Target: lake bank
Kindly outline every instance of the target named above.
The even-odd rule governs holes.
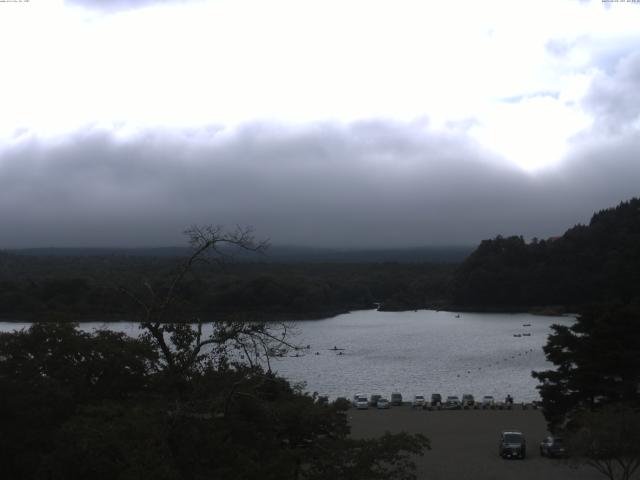
[[[323,310],[316,310],[305,312],[279,311],[268,312],[251,310],[245,311],[228,311],[196,312],[186,313],[182,318],[188,318],[187,323],[199,318],[205,323],[217,320],[235,320],[265,322],[324,320],[340,315],[369,310],[373,311],[402,313],[428,310],[455,313],[510,314],[529,314],[539,316],[575,316],[579,307],[553,306],[513,307],[495,306],[491,307],[442,304],[429,304],[420,306],[402,307],[389,306],[382,303],[370,303],[372,304],[354,305],[348,308],[334,308]],[[86,323],[100,322],[109,323],[129,322],[138,315],[133,312],[129,313],[123,312],[116,314],[72,314],[55,312],[41,315],[27,314],[15,314],[5,317],[0,317],[0,322],[14,322],[18,323],[35,322],[63,322]]]

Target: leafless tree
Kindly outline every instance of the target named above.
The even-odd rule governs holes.
[[[141,293],[122,286],[122,291],[137,304],[142,314],[141,327],[161,351],[164,367],[168,373],[179,375],[189,375],[190,370],[196,368],[205,357],[228,360],[235,353],[251,367],[260,365],[271,371],[271,358],[284,355],[289,348],[296,348],[288,339],[288,329],[285,323],[277,327],[261,322],[254,322],[241,319],[225,319],[212,322],[212,331],[208,335],[203,335],[203,322],[200,317],[177,321],[173,308],[180,286],[199,263],[215,263],[219,265],[228,261],[239,251],[262,253],[268,248],[268,241],[256,241],[251,228],[237,227],[230,232],[219,225],[191,226],[184,232],[189,240],[191,252],[177,268],[164,287],[159,288],[150,281],[145,279]]]

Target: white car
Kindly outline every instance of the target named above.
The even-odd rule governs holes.
[[[369,402],[367,396],[362,394],[358,394],[354,395],[353,405],[354,405],[356,409],[368,409],[369,405]]]
[[[419,408],[424,407],[425,403],[425,397],[422,395],[415,395],[412,403],[412,407],[417,408]]]
[[[489,395],[485,395],[482,400],[482,407],[483,409],[490,408],[495,408],[495,401],[494,397]]]

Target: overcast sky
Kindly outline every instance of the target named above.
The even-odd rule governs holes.
[[[183,243],[182,230],[192,224],[251,225],[272,243],[346,247],[387,247],[474,243],[500,234],[542,238],[560,234],[576,223],[587,223],[592,213],[640,194],[640,3],[555,0],[425,2],[421,0],[228,0],[161,1],[139,0],[32,0],[28,2],[0,2],[0,247],[173,245]]]

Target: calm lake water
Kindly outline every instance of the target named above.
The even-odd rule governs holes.
[[[444,396],[470,393],[476,396],[491,395],[502,401],[509,392],[516,402],[538,400],[537,383],[531,376],[531,371],[552,368],[545,358],[542,350],[553,323],[569,325],[575,321],[572,317],[553,317],[524,314],[488,314],[440,312],[425,310],[406,312],[381,312],[367,309],[322,320],[292,322],[295,343],[311,347],[302,351],[299,357],[290,356],[272,361],[272,368],[293,382],[306,382],[308,391],[327,394],[333,399],[338,396],[352,397],[356,393],[389,395],[397,390],[410,399],[416,394],[440,393]],[[112,329],[136,335],[139,331],[136,323],[121,323],[107,325]],[[0,322],[0,331],[8,331],[29,325],[25,323]],[[103,328],[105,323],[83,323],[84,330]],[[531,336],[513,337],[527,332]],[[334,346],[345,350],[333,351]]]

